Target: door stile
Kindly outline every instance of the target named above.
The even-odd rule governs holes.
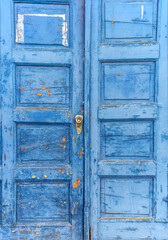
[[[168,131],[168,39],[167,41],[168,33],[167,29],[168,19],[168,4],[167,0],[162,0],[164,1],[159,1],[158,22],[158,32],[157,34],[158,42],[160,45],[160,55],[159,59],[157,63],[157,73],[156,71],[158,85],[157,88],[157,97],[156,101],[159,107],[159,112],[155,127],[156,131],[155,134],[155,140],[156,140],[155,144],[156,154],[157,171],[156,186],[157,184],[156,207],[156,221],[168,221],[168,216],[167,199],[168,193],[167,189],[168,179],[167,170],[168,172],[168,155],[166,150],[168,145],[168,141],[167,137]]]
[[[75,136],[75,140],[72,139],[72,153],[71,157],[72,169],[74,169],[72,177],[72,182],[73,186],[71,187],[72,191],[72,223],[73,227],[71,231],[76,233],[72,235],[72,239],[75,240],[78,238],[81,239],[83,238],[83,197],[84,196],[83,191],[83,185],[84,187],[83,181],[84,177],[83,176],[83,168],[84,164],[83,161],[84,157],[83,156],[84,149],[83,138],[84,140],[83,128],[81,134],[77,134],[76,126],[75,121],[75,115],[83,115],[83,95],[84,95],[83,91],[83,87],[84,81],[83,82],[84,70],[84,62],[83,64],[84,53],[83,49],[84,43],[84,25],[83,21],[84,15],[84,1],[82,0],[77,4],[73,3],[73,9],[72,13],[73,17],[73,47],[72,51],[73,57],[73,85],[72,102],[73,122],[72,127],[73,125],[72,133],[73,139]],[[78,182],[79,187],[74,187],[74,182]],[[79,34],[76,39],[75,34]],[[79,58],[79,52],[81,57],[83,58]],[[81,101],[78,101],[80,97]],[[76,200],[78,197],[78,201]]]
[[[12,77],[13,79],[12,73],[13,65],[11,61],[12,54],[10,50],[12,45],[12,36],[10,35],[12,26],[11,21],[11,16],[10,14],[12,7],[11,1],[3,0],[5,1],[1,1],[1,22],[6,22],[6,24],[1,26],[1,73],[2,71],[1,80],[1,90],[2,106],[1,104],[2,110],[2,139],[4,139],[2,150],[2,210],[2,225],[8,226],[13,225],[14,221],[14,207],[13,203],[14,195],[13,197],[14,178],[13,174],[14,162],[14,150],[13,146],[14,140],[14,133],[13,112],[13,82]]]
[[[85,73],[84,80],[85,81],[84,88],[84,132],[85,162],[84,167],[85,171],[84,172],[85,175],[84,180],[85,178],[84,185],[84,236],[84,240],[89,240],[89,236],[90,220],[89,222],[90,214],[90,163],[90,75],[91,67],[90,69],[91,61],[91,10],[91,0],[85,0],[85,68],[84,75]]]
[[[99,35],[97,29],[99,29],[99,1],[95,1],[93,0],[92,3],[92,13],[91,17],[92,21],[91,36],[91,82],[91,129],[90,133],[91,135],[91,152],[90,156],[91,160],[91,195],[90,193],[91,199],[91,213],[90,217],[91,225],[91,238],[95,240],[99,239],[98,238],[98,221],[99,221],[97,217],[99,215],[98,196],[100,196],[99,189],[100,184],[100,180],[98,177],[98,161],[100,153],[99,146],[99,121],[97,113],[97,107],[99,104],[99,97],[97,93],[99,89],[99,63],[98,59]]]

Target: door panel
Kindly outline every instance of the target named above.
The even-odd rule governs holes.
[[[2,115],[2,170],[1,181],[2,191],[1,204],[3,212],[0,229],[0,239],[31,239],[35,237],[39,239],[83,239],[83,157],[84,153],[83,140],[83,131],[79,136],[76,130],[75,115],[83,113],[83,82],[84,14],[84,1],[73,1],[69,0],[51,1],[46,0],[36,1],[24,1],[2,0],[1,5],[1,47],[2,77],[1,81]]]
[[[168,233],[166,226],[168,221],[167,196],[167,169],[168,157],[166,152],[168,141],[167,142],[168,122],[167,109],[168,105],[167,80],[167,1],[150,0],[141,2],[137,0],[133,1],[120,0],[116,1],[109,0],[92,1],[92,15],[91,43],[91,208],[90,212],[91,232],[92,239],[108,240],[117,239],[131,240],[144,239],[167,239]]]

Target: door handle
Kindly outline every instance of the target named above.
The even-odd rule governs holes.
[[[82,130],[83,118],[83,116],[81,115],[77,115],[75,116],[76,124],[77,134],[80,134]]]

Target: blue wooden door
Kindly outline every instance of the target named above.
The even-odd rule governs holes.
[[[2,209],[0,231],[0,240],[17,239],[67,239],[83,239],[83,157],[84,153],[83,140],[83,131],[77,135],[75,120],[75,115],[83,115],[83,73],[84,11],[84,0],[1,0],[1,99],[2,140],[1,145],[2,158],[1,163],[0,188],[0,208]]]
[[[119,239],[128,240],[136,240],[140,239],[159,240],[168,239],[168,176],[167,172],[168,156],[168,78],[167,71],[168,67],[167,28],[168,15],[167,14],[168,4],[167,0],[158,1],[154,0],[92,0],[91,29],[91,203],[90,218],[91,230],[90,235],[92,239],[107,240]]]

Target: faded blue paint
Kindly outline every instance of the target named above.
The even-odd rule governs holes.
[[[142,1],[136,0],[25,0],[1,0],[1,106],[2,110],[1,125],[2,142],[0,151],[2,151],[0,182],[0,209],[2,213],[0,219],[0,240],[24,239],[32,239],[36,237],[40,240],[45,239],[80,240],[111,240],[115,239],[132,240],[163,240],[168,238],[167,169],[168,122],[167,65],[168,61],[167,34],[168,5],[167,1],[147,0]],[[81,135],[76,135],[75,117],[78,113],[84,115],[84,128]]]
[[[59,1],[47,0],[38,1],[34,0],[27,1],[3,0],[1,4],[1,77],[2,119],[2,175],[0,175],[0,205],[2,209],[0,231],[0,240],[15,239],[52,239],[72,240],[83,239],[83,174],[84,144],[83,140],[84,132],[78,135],[76,131],[75,116],[83,113],[84,103],[83,68],[84,50],[84,1],[72,0]]]
[[[91,28],[91,124],[91,179],[90,190],[91,194],[90,223],[92,240],[112,240],[116,239],[131,240],[145,239],[154,240],[168,240],[168,207],[167,203],[168,187],[168,176],[167,172],[168,158],[167,151],[168,141],[167,137],[168,129],[168,116],[167,112],[168,106],[168,49],[167,36],[168,6],[167,0],[160,1],[154,0],[141,1],[137,0],[99,0],[92,1]]]

